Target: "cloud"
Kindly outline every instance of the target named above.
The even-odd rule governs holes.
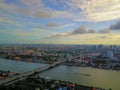
[[[114,30],[120,30],[120,19],[117,23],[110,26],[109,29]]]
[[[71,34],[73,35],[76,34],[90,34],[99,33],[103,34],[110,33],[110,30],[106,29],[100,30],[97,32],[96,30],[90,29],[88,29],[84,26],[82,25],[80,26],[74,30],[73,30]]]
[[[119,6],[120,0],[19,0],[17,1],[21,4],[15,3],[7,3],[3,0],[1,0],[0,3],[0,9],[6,10],[10,12],[13,12],[36,18],[45,19],[51,18],[70,19],[74,21],[80,22],[83,21],[99,22],[111,20],[120,18],[120,4]],[[48,4],[48,3],[52,2],[50,3],[56,7],[58,7],[59,8],[55,8]]]
[[[110,30],[106,29],[101,30],[97,31],[102,34],[110,33]]]
[[[97,22],[106,21],[114,19],[120,18],[120,0],[71,0],[67,1],[68,0],[64,1],[72,8],[73,11],[74,9],[79,11],[80,8],[81,12],[76,13],[80,16],[79,17],[74,19],[76,21],[92,21]]]
[[[85,35],[81,34],[78,34],[67,37],[66,36],[62,37],[58,38],[60,37],[48,38],[44,39],[50,42],[52,41],[53,43],[64,44],[101,44],[112,45],[110,44],[114,45],[112,44],[120,45],[120,34],[110,34],[112,33],[106,34],[101,34],[98,33],[94,34],[83,34]]]
[[[65,9],[61,10],[56,10],[50,7],[45,4],[46,1],[42,0],[21,0],[22,4],[25,5],[23,8],[19,8],[15,11],[18,13],[19,13],[30,16],[31,17],[42,19],[46,19],[53,18],[51,19],[55,18],[70,19],[74,16],[76,15],[72,13],[64,10]],[[47,2],[49,2],[48,0]],[[56,2],[58,2],[57,0]]]
[[[46,18],[51,18],[52,16],[52,14],[48,12],[51,10],[47,10],[49,9],[45,7],[43,1],[41,0],[18,0],[18,2],[17,3],[11,2],[13,3],[7,3],[3,0],[1,0],[0,3],[0,9],[4,10],[8,10],[7,11],[12,13],[14,14],[18,14],[22,15],[20,14],[31,17],[40,18],[41,20],[41,18],[45,19]],[[19,2],[21,4],[16,4]]]
[[[102,30],[97,31],[99,30],[90,29],[83,25],[76,28],[74,28],[79,24],[83,23],[86,24],[95,24],[90,22],[100,22],[107,21],[120,18],[120,0],[0,0],[0,20],[1,32],[8,33],[13,34],[10,36],[15,35],[21,37],[23,36],[32,39],[37,39],[50,36],[51,37],[55,39],[59,42],[60,41],[56,39],[67,38],[70,42],[72,37],[73,38],[72,42],[76,41],[77,43],[82,36],[82,42],[89,40],[89,41],[95,38],[90,38],[97,35],[102,39],[111,39],[106,37],[109,37],[107,36],[103,36],[108,34],[111,35],[110,31],[110,30],[119,30],[120,26],[120,21],[119,21],[115,24],[110,26],[110,28],[106,28]],[[110,24],[107,22],[103,25],[99,26],[103,26],[99,28],[103,28],[106,25]],[[38,28],[31,30],[31,28],[36,27],[36,26],[40,26]],[[98,25],[100,23],[98,23],[94,25]],[[98,26],[92,26],[95,28]],[[71,31],[71,27],[76,29],[72,29]],[[116,40],[118,40],[118,34]],[[67,40],[63,42],[67,43]],[[114,38],[115,40],[115,36],[114,34]],[[111,31],[111,32],[115,32],[113,31]],[[57,32],[59,33],[54,33]],[[63,32],[65,33],[60,33]]]
[[[44,27],[48,27],[49,29],[51,28],[54,29],[52,28],[56,29],[54,28],[59,29],[60,29],[73,26],[77,24],[75,23],[66,23],[64,24],[56,22],[50,22],[44,25],[46,26]]]
[[[99,35],[94,38],[94,39],[98,40],[105,39],[110,39],[114,38],[109,35]],[[112,34],[111,33],[111,35],[112,35]]]
[[[47,23],[46,26],[49,27],[60,27],[61,25],[61,24],[53,22],[49,23]]]
[[[43,19],[52,18],[54,16],[52,14],[47,11],[41,10],[39,12],[38,10],[35,14],[35,18],[36,17]]]
[[[106,39],[108,37],[106,36],[99,36],[95,37],[95,39]]]
[[[0,9],[5,10],[12,10],[16,8],[16,5],[14,3],[10,4],[5,3],[5,0],[0,0]]]
[[[44,7],[44,4],[42,0],[20,0],[20,2],[24,5],[28,7],[37,8]]]
[[[32,13],[30,8],[19,8],[17,9],[13,12],[18,13],[21,15],[24,15],[30,17],[34,16],[33,15],[33,11]]]
[[[38,38],[48,37],[46,36],[51,35],[55,32],[51,32],[47,30],[38,28],[36,27],[29,29],[29,31],[25,30],[21,28],[16,28],[12,29],[10,26],[9,28],[7,28],[4,30],[0,30],[0,33],[3,33],[7,35],[8,34],[11,36],[16,36],[23,37],[32,38],[32,37],[40,39]],[[7,32],[6,33],[6,31],[7,31]]]
[[[70,36],[69,35],[65,33],[60,33],[62,34],[54,34],[50,36],[46,37],[49,38],[62,38],[66,36]]]
[[[6,17],[2,17],[1,15],[0,19],[0,23],[5,24],[8,26],[10,25],[11,27],[11,25],[14,26],[24,26],[24,24],[11,19],[12,18]]]
[[[65,37],[68,36],[66,37],[73,36],[83,34],[110,34],[111,33],[109,29],[105,29],[97,31],[92,29],[86,29],[88,28],[83,25],[81,25],[72,31],[67,33],[55,34],[50,36],[51,38],[55,38],[56,37],[57,38],[58,37],[62,38],[60,37]]]
[[[88,33],[96,33],[96,31],[92,29],[90,29],[89,31],[88,29]]]
[[[87,31],[86,27],[82,25],[83,26],[80,26],[74,30],[73,30],[71,34],[82,34],[87,33]]]
[[[52,9],[46,7],[42,0],[21,0],[21,4],[22,3],[24,7],[22,8],[18,8],[16,12],[18,13],[32,17],[41,19],[45,19],[52,18],[54,14],[52,14]]]

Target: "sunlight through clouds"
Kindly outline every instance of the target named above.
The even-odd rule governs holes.
[[[40,41],[40,43],[48,43],[75,44],[112,44],[112,43],[116,44],[120,44],[120,0],[0,0],[0,43],[5,40],[5,36],[8,40],[5,41],[11,41],[15,39],[15,43],[20,41],[20,37],[23,38],[27,38],[23,41],[25,42],[35,42],[33,43]]]

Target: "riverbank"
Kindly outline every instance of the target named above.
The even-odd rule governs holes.
[[[64,62],[63,66],[64,65],[70,66],[83,67],[88,67],[100,69],[109,70],[113,70],[120,71],[120,62],[116,61],[101,61],[103,60],[98,61],[86,62],[82,62],[71,60],[73,61],[68,61]]]
[[[6,71],[0,70],[0,80],[1,80],[5,79],[9,77],[13,77],[17,75],[19,75],[19,73],[8,71]]]
[[[74,60],[72,61],[68,61],[66,60],[63,64],[63,65],[70,66],[83,67],[88,67],[100,69],[109,70],[113,70],[120,71],[120,62],[110,61],[112,62],[107,63],[106,63],[103,61],[100,62],[98,61],[99,62],[95,61],[89,63],[87,62],[88,63],[84,62],[80,63],[81,62],[75,62]],[[25,62],[29,63],[27,62],[33,63],[40,64],[38,63],[43,64],[47,64],[45,65],[50,64],[51,64],[55,62],[56,61],[48,61],[42,60],[38,62],[34,61],[29,61],[25,60],[21,62]],[[12,60],[10,59],[8,59],[2,58],[6,60]],[[12,59],[13,61],[17,61],[20,62],[17,60]],[[20,59],[20,61],[21,61],[21,60]],[[103,64],[103,62],[104,62],[104,63]],[[112,66],[111,64],[112,63]]]
[[[48,77],[46,79],[42,78],[38,77],[40,76],[34,77],[36,76],[31,76],[26,79],[22,81],[20,81],[16,83],[6,86],[2,86],[1,85],[0,90],[106,90],[101,88],[95,87],[90,86],[92,87],[86,86],[85,86],[74,83],[67,81],[56,80],[52,79],[51,81]],[[111,90],[113,89],[108,89]]]

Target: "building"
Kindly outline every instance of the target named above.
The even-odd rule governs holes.
[[[107,51],[106,56],[110,59],[114,59],[114,55],[113,51]]]

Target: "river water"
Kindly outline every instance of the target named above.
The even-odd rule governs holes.
[[[16,61],[12,60],[8,60],[0,58],[0,69],[3,70],[7,70],[14,71],[20,73],[21,73],[32,70],[33,69],[40,67],[45,66],[45,64],[34,63],[30,62]]]
[[[112,90],[120,90],[120,71],[107,70],[91,68],[81,67],[67,66],[61,65],[59,66],[54,68],[47,71],[43,72],[39,74],[40,76],[46,78],[46,77],[50,77],[51,79],[55,79],[69,81],[77,83],[82,85],[91,86],[101,87],[107,89],[112,88]],[[31,70],[35,68],[45,66],[45,64],[31,63],[19,61],[15,61],[2,59],[0,57],[0,69],[3,70],[8,70],[15,71],[19,73],[20,73]]]

